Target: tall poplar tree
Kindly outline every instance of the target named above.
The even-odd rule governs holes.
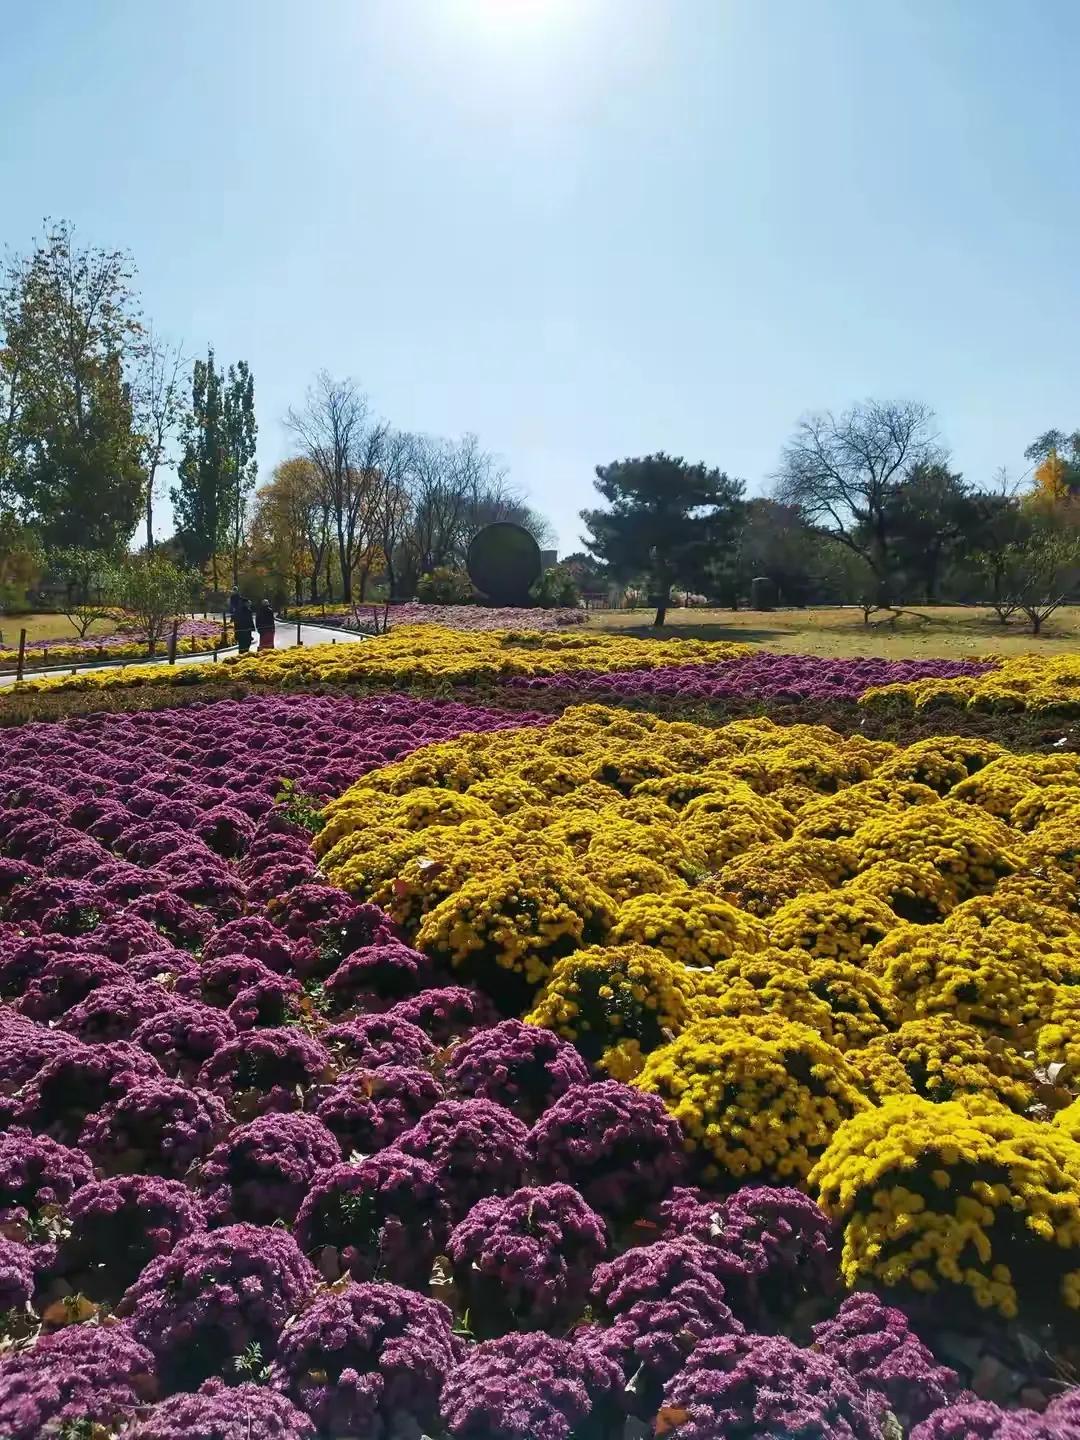
[[[178,469],[178,484],[171,489],[177,533],[186,563],[201,573],[209,566],[214,589],[219,585],[218,558],[227,541],[229,530],[230,477],[224,410],[223,375],[216,367],[213,349],[209,348],[206,361],[197,360],[193,366],[191,407],[183,422],[183,454]]]
[[[233,584],[238,583],[240,551],[244,535],[245,521],[249,500],[254,490],[257,470],[255,459],[257,428],[255,419],[253,377],[246,361],[241,360],[234,366],[230,365],[223,393],[223,418],[224,444],[227,484],[227,521],[231,554]]]

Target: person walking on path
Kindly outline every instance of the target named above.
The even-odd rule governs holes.
[[[275,648],[276,623],[273,609],[268,598],[264,598],[256,609],[255,621],[259,636],[259,651]]]
[[[238,586],[234,585],[231,590],[227,603],[226,612],[226,618],[236,624],[239,609],[241,605],[247,603],[241,595]]]
[[[250,602],[244,597],[238,595],[238,602],[235,608],[233,620],[235,629],[239,654],[246,654],[250,651],[255,625],[255,619]]]

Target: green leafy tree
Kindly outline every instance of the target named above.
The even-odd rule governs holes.
[[[227,491],[228,522],[233,584],[238,583],[240,554],[244,536],[246,513],[255,485],[257,469],[255,458],[257,431],[254,408],[254,391],[253,378],[246,362],[241,360],[236,366],[230,366],[223,392],[222,415]]]
[[[26,525],[12,512],[0,512],[0,609],[13,609],[25,604],[27,592],[36,582],[41,575],[44,559],[36,532]]]
[[[596,487],[611,508],[582,511],[581,518],[590,533],[585,546],[619,578],[648,574],[656,604],[655,626],[663,625],[674,584],[695,588],[726,547],[732,544],[744,520],[743,483],[701,463],[694,465],[662,453],[619,461],[596,468]]]
[[[119,589],[122,603],[146,638],[149,654],[153,655],[174,621],[190,606],[198,586],[198,577],[174,564],[159,549],[152,553],[130,558],[122,570]]]
[[[0,288],[0,329],[4,334],[0,370],[0,499],[33,523],[48,548],[75,544],[120,553],[136,527],[145,482],[126,372],[138,358],[143,334],[132,284],[135,268],[126,252],[77,247],[69,225],[51,222],[29,255],[9,260]]]
[[[216,364],[212,347],[206,361],[197,360],[193,366],[191,405],[183,420],[183,453],[178,468],[178,482],[171,492],[177,531],[186,564],[202,573],[209,567],[214,588],[219,584],[218,557],[228,541],[231,485],[224,410],[223,377]]]
[[[884,508],[884,522],[897,568],[909,583],[914,582],[927,604],[936,603],[943,575],[951,562],[962,554],[972,535],[977,518],[977,507],[961,476],[941,463],[927,462],[914,465],[886,502]]]
[[[47,566],[54,579],[63,585],[61,609],[82,641],[94,623],[109,618],[119,598],[119,578],[116,566],[105,552],[80,546],[68,546],[49,552]]]
[[[1062,530],[1044,522],[1036,524],[1027,540],[1014,546],[1010,558],[1009,584],[1018,606],[1030,622],[1033,634],[1040,634],[1044,622],[1066,602],[1080,580],[1080,538],[1073,529]]]

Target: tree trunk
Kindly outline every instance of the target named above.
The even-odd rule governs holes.
[[[146,521],[146,547],[148,555],[153,553],[153,527],[152,508],[154,473],[152,469],[147,478]]]
[[[326,598],[328,602],[333,602],[334,596],[333,590],[332,567],[332,561],[328,552],[326,559]]]
[[[1029,617],[1032,623],[1032,631],[1033,635],[1040,635],[1043,620],[1043,616],[1036,612],[1029,612]]]
[[[670,602],[670,585],[666,585],[658,592],[656,615],[653,623],[654,627],[662,627],[665,622],[667,610]]]

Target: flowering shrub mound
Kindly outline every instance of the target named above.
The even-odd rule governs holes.
[[[15,1241],[0,1237],[0,1313],[16,1310],[25,1310],[29,1307],[35,1286],[35,1257],[32,1248]]]
[[[455,1283],[467,1307],[473,1332],[482,1337],[490,1337],[515,1328],[524,1330],[558,1328],[581,1314],[594,1268],[607,1252],[607,1226],[571,1186],[557,1184],[543,1187],[525,1187],[504,1198],[492,1197],[479,1201],[451,1234],[447,1251],[453,1267]]]
[[[192,1162],[207,1154],[227,1125],[226,1110],[215,1095],[169,1079],[150,1079],[136,1083],[87,1119],[79,1143],[93,1156],[95,1163],[110,1173],[127,1167],[135,1160],[139,1168],[149,1173],[181,1179]]]
[[[159,1375],[168,1388],[193,1388],[211,1375],[220,1375],[254,1343],[265,1358],[273,1359],[281,1331],[287,1320],[314,1291],[318,1277],[289,1234],[276,1228],[239,1224],[204,1234],[195,1234],[177,1244],[171,1252],[151,1262],[123,1297],[119,1312],[130,1317],[132,1335],[157,1357]]]
[[[319,1102],[316,1114],[336,1137],[344,1155],[366,1155],[385,1148],[416,1123],[446,1097],[443,1087],[428,1070],[417,1067],[383,1065],[373,1069],[350,1069],[338,1079]]]
[[[125,1433],[125,1440],[191,1440],[195,1435],[201,1440],[286,1440],[316,1440],[315,1428],[310,1419],[283,1395],[256,1383],[228,1386],[212,1378],[195,1394],[180,1393],[162,1401]]]
[[[389,1014],[376,1014],[362,1017],[334,1025],[324,1033],[329,1050],[351,1064],[373,1068],[388,1065],[418,1067],[433,1057],[435,1044],[420,1028]]]
[[[226,1042],[206,1061],[198,1075],[198,1081],[206,1090],[223,1098],[246,1097],[260,1110],[293,1110],[301,1107],[305,1090],[331,1078],[331,1059],[326,1047],[296,1029],[287,1028],[245,1029],[233,1040]]]
[[[44,1135],[36,1136],[18,1127],[0,1136],[0,1222],[8,1234],[36,1224],[46,1208],[65,1205],[80,1187],[94,1178],[90,1162],[83,1152],[62,1145]]]
[[[563,1182],[575,1187],[592,1207],[607,1217],[624,1217],[638,1213],[657,1200],[683,1175],[685,1163],[678,1126],[655,1096],[638,1093],[615,1081],[575,1086],[541,1116],[527,1136],[528,1157],[538,1176],[548,1183]]]
[[[68,1232],[60,1246],[54,1268],[69,1279],[77,1291],[98,1299],[116,1299],[135,1280],[151,1260],[172,1250],[179,1241],[206,1227],[203,1207],[187,1186],[175,1181],[141,1174],[93,1182],[81,1187],[65,1210],[65,1219]]]
[[[10,1352],[0,1359],[0,1433],[12,1440],[40,1440],[45,1434],[90,1434],[99,1426],[107,1430],[126,1420],[155,1395],[155,1365],[152,1353],[135,1339],[126,1325],[104,1327],[74,1326],[40,1338],[32,1349]]]
[[[904,1312],[884,1304],[873,1294],[858,1293],[845,1300],[833,1318],[814,1326],[814,1342],[822,1353],[835,1359],[873,1396],[877,1396],[880,1410],[893,1412],[907,1428],[958,1398],[961,1389],[956,1372],[937,1364],[929,1350],[911,1330]]]
[[[842,1274],[850,1285],[863,1278],[949,1298],[953,1287],[983,1309],[995,1309],[1008,1319],[1020,1313],[1056,1313],[1080,1306],[1080,1146],[1058,1127],[1016,1116],[994,1101],[970,1098],[934,1104],[917,1096],[904,1096],[860,1113],[839,1129],[809,1179],[824,1209],[843,1226]]]
[[[481,1032],[456,1047],[444,1071],[447,1084],[463,1096],[491,1100],[511,1110],[529,1123],[575,1085],[589,1082],[589,1070],[574,1048],[549,1030],[509,1020]]]
[[[1080,685],[1080,663],[1075,655],[1047,656],[1029,654],[1005,658],[982,675],[971,675],[945,680],[929,677],[892,682],[866,690],[860,702],[868,706],[910,707],[915,710],[942,709],[944,728],[948,727],[947,711],[951,708],[997,711],[1031,710],[1057,716],[1069,716],[1077,714],[1077,690]]]
[[[460,986],[447,986],[423,991],[415,996],[397,1003],[392,1010],[393,1017],[414,1025],[427,1033],[437,1045],[445,1045],[455,1039],[466,1039],[478,1030],[497,1023],[498,1015],[490,1001],[477,989]]]
[[[564,1340],[540,1333],[510,1335],[473,1346],[450,1372],[441,1395],[441,1419],[449,1436],[459,1440],[569,1440],[592,1413],[594,1401],[589,1382],[595,1383],[595,1371],[586,1353]]]
[[[118,1041],[96,1045],[74,1044],[62,1048],[43,1064],[17,1093],[12,1109],[14,1122],[69,1144],[77,1142],[87,1117],[124,1092],[134,1083],[162,1075],[162,1069],[154,1058],[136,1043]]]
[[[315,1176],[341,1161],[340,1147],[326,1126],[312,1115],[270,1113],[236,1129],[218,1144],[198,1167],[198,1187],[204,1201],[204,1210],[209,1225],[233,1224],[242,1221],[269,1226],[276,1221],[292,1221]]]
[[[434,1169],[453,1218],[461,1219],[477,1201],[487,1195],[509,1193],[522,1183],[526,1162],[525,1147],[529,1133],[524,1124],[504,1107],[483,1099],[439,1102],[413,1127],[398,1138],[395,1147],[405,1154],[429,1161]]]
[[[359,1281],[378,1277],[409,1288],[427,1289],[434,1261],[446,1241],[450,1219],[438,1171],[427,1162],[390,1147],[359,1162],[339,1165],[320,1174],[305,1198],[296,1217],[296,1239],[306,1253],[316,1256],[321,1271],[337,1277],[346,1273]]]
[[[810,1440],[874,1440],[880,1433],[865,1396],[849,1373],[834,1358],[797,1347],[785,1338],[737,1334],[703,1342],[695,1348],[685,1366],[666,1388],[662,1413],[678,1440],[714,1440],[717,1435],[736,1434],[765,1440],[779,1433],[803,1436]]]
[[[383,1434],[409,1423],[422,1433],[435,1427],[442,1385],[455,1360],[457,1345],[452,1330],[452,1313],[441,1303],[390,1284],[351,1284],[320,1296],[281,1333],[274,1380],[325,1434]]]
[[[695,1023],[668,1045],[654,1051],[633,1085],[664,1100],[681,1125],[691,1152],[699,1155],[708,1180],[725,1173],[738,1179],[759,1175],[778,1180],[802,1181],[843,1121],[867,1108],[855,1075],[840,1052],[809,1027],[794,1021],[767,1016],[759,1018],[707,1020]]]

